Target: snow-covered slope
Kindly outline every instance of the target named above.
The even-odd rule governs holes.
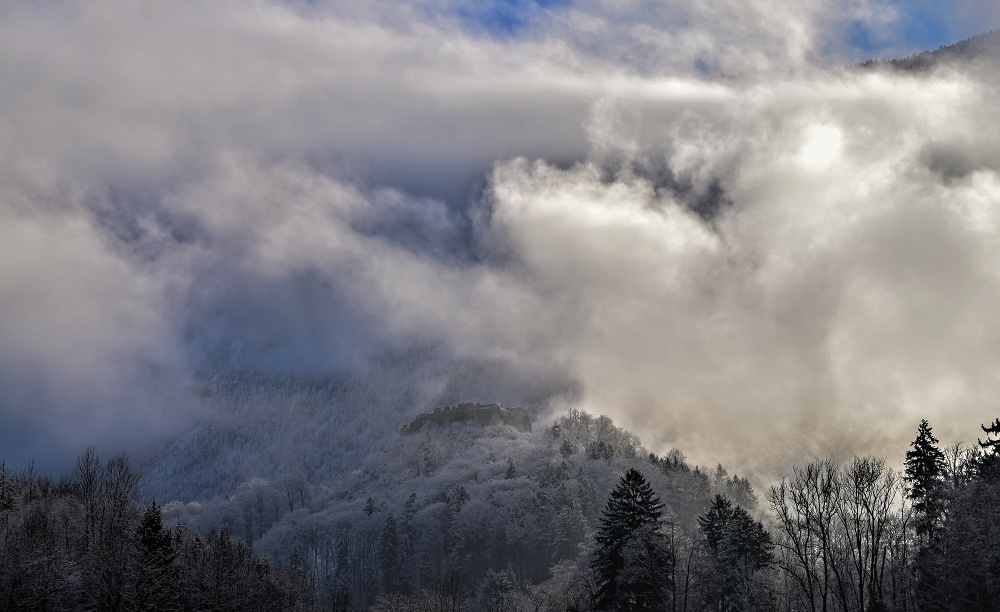
[[[573,397],[574,387],[566,382],[515,370],[509,365],[445,359],[430,350],[412,351],[366,365],[363,370],[318,378],[299,378],[221,371],[207,378],[198,390],[203,399],[201,423],[171,445],[145,469],[147,490],[159,500],[200,500],[224,494],[255,477],[271,479],[290,476],[314,481],[337,481],[398,435],[399,429],[418,413],[459,401],[496,401],[512,406],[524,406],[536,419],[548,417],[554,405]]]
[[[706,511],[712,493],[722,492],[735,502],[753,510],[756,500],[747,480],[729,476],[721,467],[711,473],[687,465],[677,450],[663,459],[650,455],[633,435],[615,426],[610,419],[572,410],[549,426],[522,432],[508,425],[480,426],[461,422],[444,427],[429,425],[416,435],[395,435],[381,448],[374,448],[347,473],[305,477],[300,474],[250,478],[223,495],[198,502],[172,501],[163,506],[167,524],[179,521],[204,532],[222,525],[279,563],[293,555],[303,553],[325,598],[339,589],[350,593],[354,602],[368,602],[380,589],[374,575],[385,577],[386,541],[390,532],[398,534],[401,550],[390,557],[405,559],[398,578],[404,588],[418,588],[457,572],[469,584],[479,584],[490,571],[507,570],[520,585],[539,584],[550,578],[559,562],[576,563],[588,550],[609,492],[628,467],[643,471],[665,504],[669,523],[675,529],[678,546],[687,546],[699,536],[695,518]]]

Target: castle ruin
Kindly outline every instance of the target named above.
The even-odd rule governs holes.
[[[431,423],[441,427],[447,426],[453,423],[468,423],[484,427],[495,425],[509,425],[522,432],[531,432],[531,419],[526,410],[520,407],[508,408],[496,403],[487,404],[471,403],[462,403],[455,406],[447,406],[443,408],[435,408],[433,412],[421,413],[407,426],[401,427],[401,434],[406,435],[417,433],[426,423]]]

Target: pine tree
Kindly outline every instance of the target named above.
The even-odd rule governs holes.
[[[1000,436],[1000,418],[997,418],[990,426],[982,425],[981,427],[987,435],[987,441],[978,441],[980,446],[987,454],[1000,454],[1000,437],[991,440],[989,436]]]
[[[650,485],[638,470],[629,469],[611,493],[601,519],[601,523],[596,537],[597,549],[592,560],[592,567],[598,584],[596,599],[598,608],[620,610],[650,610],[660,604],[671,573],[669,551],[661,527],[663,505],[654,494]]]
[[[711,504],[709,511],[698,519],[699,526],[706,538],[706,542],[713,556],[717,554],[718,548],[724,537],[726,528],[733,515],[733,508],[731,502],[722,495],[717,494]]]
[[[713,609],[732,610],[738,596],[745,595],[757,572],[772,562],[773,543],[771,537],[760,522],[753,519],[748,512],[738,505],[734,507],[728,499],[721,495],[716,495],[707,513],[698,518],[699,527],[705,536],[705,540],[712,563],[705,578],[705,594]]]
[[[943,501],[940,494],[940,486],[943,481],[946,467],[944,453],[937,447],[938,441],[933,435],[927,420],[921,420],[916,438],[911,444],[912,450],[906,452],[904,478],[909,486],[908,495],[912,502],[916,518],[915,525],[918,536],[932,537],[940,521],[943,511]]]
[[[5,462],[0,462],[0,511],[9,510],[15,507],[16,488],[13,475],[7,467]]]
[[[752,573],[765,567],[773,561],[773,544],[771,536],[766,530],[761,522],[753,519],[748,512],[740,506],[736,506],[724,530],[724,536],[718,547],[718,557],[723,564],[742,573]]]
[[[517,476],[517,472],[515,464],[512,458],[507,458],[508,466],[505,473],[504,479],[512,479]]]
[[[984,425],[980,426],[987,435],[986,441],[977,440],[979,445],[982,450],[982,455],[979,461],[978,470],[981,476],[992,478],[993,477],[1000,477],[1000,417],[989,426]]]
[[[141,522],[137,529],[138,557],[134,602],[136,610],[166,610],[177,604],[178,575],[174,565],[175,555],[172,531],[162,526],[162,513],[154,499],[144,512]]]
[[[392,513],[388,514],[379,543],[379,548],[384,592],[395,592],[401,590],[402,556],[402,545],[398,534],[397,523]]]

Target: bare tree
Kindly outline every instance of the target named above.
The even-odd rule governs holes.
[[[890,558],[892,527],[895,504],[905,502],[900,480],[892,470],[886,468],[884,459],[871,457],[854,458],[841,472],[839,502],[836,515],[838,526],[844,539],[843,556],[846,562],[845,572],[839,573],[844,584],[838,591],[844,609],[865,612],[884,609],[885,571]]]
[[[813,612],[826,612],[830,609],[835,587],[841,582],[835,579],[837,569],[834,557],[835,526],[840,497],[840,480],[836,466],[830,460],[814,461],[803,468],[794,468],[792,477],[771,488],[770,503],[778,518],[779,536],[776,541],[778,563],[797,587],[798,597],[804,607]]]

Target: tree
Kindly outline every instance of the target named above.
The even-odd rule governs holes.
[[[721,495],[716,495],[707,513],[697,519],[699,526],[704,535],[709,554],[713,562],[706,581],[706,595],[714,609],[731,610],[736,599],[747,600],[751,595],[750,589],[756,573],[771,563],[773,546],[771,538],[761,523],[755,520],[740,506],[733,507],[730,501]]]
[[[609,497],[596,538],[597,547],[591,565],[597,581],[596,599],[599,608],[618,610],[651,610],[662,604],[670,581],[672,560],[665,537],[661,530],[662,510],[664,506],[654,494],[650,485],[638,470],[629,469]]]
[[[949,506],[947,522],[934,546],[924,550],[918,560],[919,570],[918,596],[923,610],[974,612],[996,612],[1000,606],[1000,548],[996,544],[1000,539],[1000,482],[979,477],[957,491]]]
[[[773,545],[771,537],[760,521],[756,521],[740,506],[736,506],[730,519],[724,530],[724,536],[718,547],[718,557],[728,566],[750,572],[761,570],[773,561],[772,553]]]
[[[507,458],[508,466],[505,473],[504,479],[512,479],[517,476],[517,472],[515,464],[512,458]]]
[[[980,426],[987,435],[986,441],[977,440],[983,454],[980,459],[979,471],[982,476],[991,477],[995,477],[1000,476],[1000,417],[989,426],[984,425]]]
[[[388,514],[379,543],[380,557],[383,581],[383,592],[393,592],[401,590],[402,558],[402,545],[398,534],[397,523],[392,513]]]
[[[14,478],[12,473],[7,467],[5,462],[0,462],[0,511],[13,509],[15,505],[16,488]]]
[[[698,517],[699,526],[706,538],[706,542],[712,554],[717,554],[719,545],[722,541],[729,521],[733,514],[733,508],[731,502],[722,495],[717,494],[713,500],[709,510],[705,515]]]
[[[927,420],[921,420],[916,438],[911,444],[912,450],[907,451],[904,464],[905,468],[904,479],[908,486],[908,495],[916,515],[915,526],[918,536],[932,538],[940,524],[944,510],[940,487],[945,473],[946,465],[944,453],[937,447],[938,441],[933,435]]]
[[[176,578],[173,566],[175,555],[173,547],[173,535],[170,530],[163,527],[161,510],[154,499],[146,509],[137,530],[138,553],[134,602],[136,610],[167,610],[171,605]]]
[[[986,453],[994,455],[1000,453],[1000,437],[996,439],[990,439],[990,436],[1000,436],[1000,419],[998,417],[990,426],[982,425],[981,428],[987,435],[987,441],[983,441],[979,440],[979,445],[983,448]]]
[[[840,575],[846,584],[846,588],[837,587],[842,608],[871,611],[884,610],[886,593],[885,572],[892,553],[894,540],[904,536],[894,526],[896,509],[902,505],[905,513],[905,501],[898,478],[893,470],[886,468],[884,459],[872,457],[856,457],[841,470],[840,484],[841,490],[837,512],[838,526],[846,544],[841,553],[844,557]]]
[[[509,572],[497,572],[491,569],[486,574],[481,595],[481,609],[487,612],[511,612],[516,609],[514,600],[516,591],[514,582]]]
[[[753,608],[766,597],[766,592],[761,592],[758,573],[773,562],[773,545],[771,537],[761,522],[755,520],[740,506],[736,506],[724,530],[722,539],[719,544],[716,558],[722,574],[724,590],[723,594],[727,603],[727,609],[745,610]]]
[[[836,561],[839,557],[835,548],[838,538],[835,532],[835,523],[841,495],[841,479],[835,464],[829,460],[813,461],[802,468],[793,468],[793,477],[782,480],[780,484],[771,488],[770,503],[778,518],[779,552],[779,563],[793,587],[802,606],[811,612],[825,612],[830,609],[836,588],[838,573]]]

